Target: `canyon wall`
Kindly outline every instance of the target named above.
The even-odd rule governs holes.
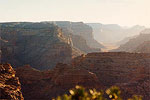
[[[23,94],[25,99],[35,99],[40,98],[44,100],[49,100],[49,98],[52,98],[65,93],[68,93],[68,90],[75,87],[75,85],[80,85],[85,87],[86,88],[96,88],[97,90],[109,88],[111,86],[115,85],[120,87],[122,91],[122,95],[124,99],[131,97],[134,94],[141,95],[143,96],[143,100],[149,100],[150,96],[149,88],[150,76],[150,54],[142,53],[133,53],[113,52],[109,52],[107,53],[90,53],[86,55],[82,55],[77,57],[73,59],[71,64],[70,65],[62,64],[61,63],[56,65],[56,67],[50,70],[44,71],[39,71],[34,69],[29,66],[20,67],[16,69],[17,74],[16,74],[20,79],[21,85],[22,83],[22,88]]]
[[[150,54],[148,53],[136,53],[114,52],[110,52],[106,53],[90,53],[86,55],[83,55],[74,59],[72,63],[72,64],[74,67],[83,68],[95,74],[98,78],[101,84],[105,86],[105,87],[109,87],[113,85],[120,86],[122,90],[122,94],[124,94],[127,96],[123,96],[124,99],[134,94],[141,95],[143,96],[143,100],[149,100],[150,96],[150,91],[149,93],[150,88],[148,84],[150,83]]]
[[[0,99],[3,100],[24,100],[24,99],[22,95],[21,89],[21,85],[19,81],[18,77],[15,76],[15,72],[12,67],[8,64],[0,64]]]
[[[86,87],[87,88],[98,88],[103,87],[98,80],[97,76],[93,73],[88,72],[87,70],[83,69],[74,68],[65,64],[58,63],[55,68],[51,70],[44,71],[40,71],[36,70],[29,66],[27,66],[21,67],[16,69],[17,75],[20,79],[22,86],[22,90],[25,100],[37,100],[35,99],[44,100],[49,100],[58,96],[59,95],[63,95],[64,93],[68,93],[68,90],[76,86],[77,85],[81,85]]]
[[[148,29],[145,30],[140,33],[141,34],[129,40],[127,43],[123,44],[118,48],[114,50],[111,51],[119,52],[117,51],[131,52],[135,52],[138,47],[139,46],[143,44],[144,42],[149,41],[150,41],[150,30]]]
[[[143,53],[150,53],[150,41],[145,41],[145,42],[141,44],[136,48],[134,52]]]
[[[99,42],[108,43],[112,43],[117,45],[120,43],[118,43],[119,41],[126,43],[125,42],[127,41],[121,41],[122,40],[125,38],[137,35],[143,30],[146,28],[143,26],[135,25],[137,26],[129,27],[123,27],[119,25],[115,24],[109,24],[93,23],[87,23],[87,25],[91,26],[93,29],[94,38]]]
[[[57,23],[47,22],[34,23],[28,22],[15,22],[13,23],[1,23],[0,26],[0,30],[1,58],[1,62],[6,62],[10,63],[14,66],[19,67],[17,66],[22,66],[26,64],[28,64],[37,69],[43,70],[52,68],[58,63],[69,63],[71,59],[79,55],[92,52],[100,52],[101,44],[100,44],[93,39],[92,32],[92,28],[85,24],[81,22],[55,22]],[[91,45],[95,47],[93,47],[89,46]],[[39,64],[36,63],[38,62]]]
[[[1,44],[1,50],[2,52],[1,57],[1,61],[10,63],[14,66],[16,67],[26,65],[24,64],[28,64],[37,69],[39,69],[41,70],[53,68],[56,64],[60,62],[65,63],[69,63],[72,58],[77,56],[80,55],[81,52],[73,47],[71,45],[68,41],[62,34],[62,33],[61,29],[53,24],[39,23],[3,23],[5,24],[0,24]]]
[[[104,46],[96,41],[94,38],[93,33],[93,29],[89,26],[82,22],[76,22],[62,21],[55,21],[57,22],[52,22],[54,23],[60,27],[61,27],[65,34],[67,29],[67,32],[68,30],[70,34],[79,36],[84,39],[86,40],[87,45],[91,48],[98,48],[96,49],[104,48]],[[73,41],[74,43],[78,41]]]

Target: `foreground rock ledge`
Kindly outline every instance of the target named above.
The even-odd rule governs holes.
[[[12,65],[6,64],[0,64],[0,100],[4,100],[2,99],[9,100],[24,100],[24,99],[21,92],[21,85],[18,78],[19,77],[15,77],[15,72],[11,66]]]

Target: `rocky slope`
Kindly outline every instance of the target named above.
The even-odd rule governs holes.
[[[82,36],[76,35],[72,35],[70,36],[72,40],[73,45],[72,43],[72,45],[77,48],[84,53],[98,52],[102,51],[101,50],[100,48],[92,48],[88,46],[86,40],[81,37]]]
[[[46,100],[55,96],[60,95],[66,92],[67,92],[68,89],[73,88],[76,84],[81,85],[87,88],[105,89],[113,85],[115,85],[120,86],[122,90],[123,88],[123,94],[122,92],[124,98],[129,97],[134,94],[142,95],[144,96],[144,100],[149,100],[150,93],[149,91],[150,71],[149,72],[150,64],[150,54],[142,53],[133,53],[114,52],[110,52],[106,53],[90,53],[86,55],[79,56],[72,60],[72,64],[68,65],[64,64],[58,64],[54,69],[47,71],[40,71],[33,69],[32,68],[28,66],[22,67],[16,69],[17,75],[20,79],[22,86],[23,94],[26,100],[31,99],[43,98],[41,99]]]
[[[30,23],[26,22],[28,23],[6,23],[0,24],[0,30],[1,40],[2,44],[1,45],[2,57],[1,58],[2,62],[8,62],[17,67],[18,66],[22,66],[26,64],[30,64],[33,67],[40,70],[47,69],[54,67],[57,63],[61,62],[65,63],[69,63],[72,58],[77,56],[81,54],[80,50],[78,50],[75,48],[71,46],[71,42],[66,39],[62,34],[62,32],[60,28],[53,24],[41,23]]]
[[[136,36],[136,37],[131,39],[126,43],[122,45],[118,48],[114,50],[111,50],[116,52],[119,51],[132,52],[136,51],[136,50],[138,47],[139,46],[143,44],[144,42],[149,41],[150,41],[150,32],[147,28],[147,30],[142,31],[140,35]]]
[[[20,79],[22,86],[22,90],[25,100],[50,100],[50,98],[56,97],[59,95],[61,95],[68,92],[69,89],[73,88],[77,85],[81,85],[87,87],[87,88],[91,88],[96,87],[96,88],[103,87],[98,80],[97,76],[93,73],[90,73],[90,72],[86,70],[81,68],[81,69],[74,68],[65,64],[58,64],[54,69],[46,71],[39,71],[34,69],[29,66],[27,66],[21,67],[16,69],[17,75]]]
[[[83,38],[82,41],[83,39],[86,40],[87,45],[91,48],[96,48],[101,49],[99,48],[104,48],[104,46],[96,41],[93,36],[93,29],[89,26],[82,22],[76,22],[62,21],[55,21],[57,22],[52,22],[54,23],[60,27],[61,27],[65,34],[67,30],[68,31],[69,31],[70,34],[82,37],[79,39]],[[77,42],[78,41],[73,41],[73,43]]]
[[[120,41],[115,44],[119,46],[124,44],[128,42],[130,39],[135,38],[139,35],[134,35],[136,36],[126,37]]]
[[[18,77],[15,76],[15,72],[12,67],[8,64],[0,64],[0,99],[3,100],[24,100],[24,99],[22,95],[21,89],[21,85],[19,81]]]
[[[134,52],[143,53],[150,53],[150,41],[146,41],[140,45],[136,48]]]
[[[117,84],[119,86],[120,86],[123,92],[122,94],[124,95],[122,95],[126,100],[129,96],[130,98],[133,94],[137,93],[135,94],[143,96],[143,100],[149,100],[150,96],[150,84],[149,86],[150,82],[150,75],[147,75],[143,73],[144,74],[142,74],[138,77],[137,77],[131,81],[127,82],[129,83],[119,84],[121,85]]]
[[[145,29],[145,27],[136,25],[137,26],[135,26],[128,28],[122,27],[116,24],[109,24],[93,23],[87,23],[87,25],[91,26],[93,29],[94,38],[98,41],[100,42],[107,43],[115,43],[115,44],[122,40],[126,37],[129,37],[137,35],[143,30]]]
[[[149,89],[150,75],[150,54],[146,54],[130,53],[123,53],[119,52],[114,53],[108,52],[110,53],[91,53],[84,56],[78,57],[72,62],[73,66],[87,69],[88,70],[93,73],[95,73],[99,80],[101,84],[107,87],[114,85],[120,86],[122,88],[123,92],[122,94],[126,94],[127,95],[123,96],[124,98],[129,97],[134,94],[143,95],[144,99],[143,97],[144,100],[148,100],[148,99],[150,95]]]

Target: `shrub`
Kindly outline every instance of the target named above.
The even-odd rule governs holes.
[[[104,97],[104,93],[101,89],[101,91],[97,91],[96,89],[89,89],[89,91],[86,91],[85,88],[84,88],[81,86],[77,86],[73,89],[69,90],[70,94],[69,95],[65,94],[63,96],[59,96],[55,99],[51,99],[54,100],[108,100],[108,99]],[[109,99],[110,100],[123,100],[120,95],[121,95],[121,91],[120,91],[119,87],[113,86],[112,87],[106,90],[106,94],[108,95]],[[134,95],[133,97],[128,99],[129,100],[142,100],[142,96],[140,96]]]

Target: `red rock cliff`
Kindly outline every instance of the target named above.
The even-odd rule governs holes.
[[[2,100],[6,99],[4,100],[24,100],[22,94],[21,89],[21,85],[19,81],[18,77],[15,76],[15,72],[12,67],[8,64],[0,64],[0,99]]]

